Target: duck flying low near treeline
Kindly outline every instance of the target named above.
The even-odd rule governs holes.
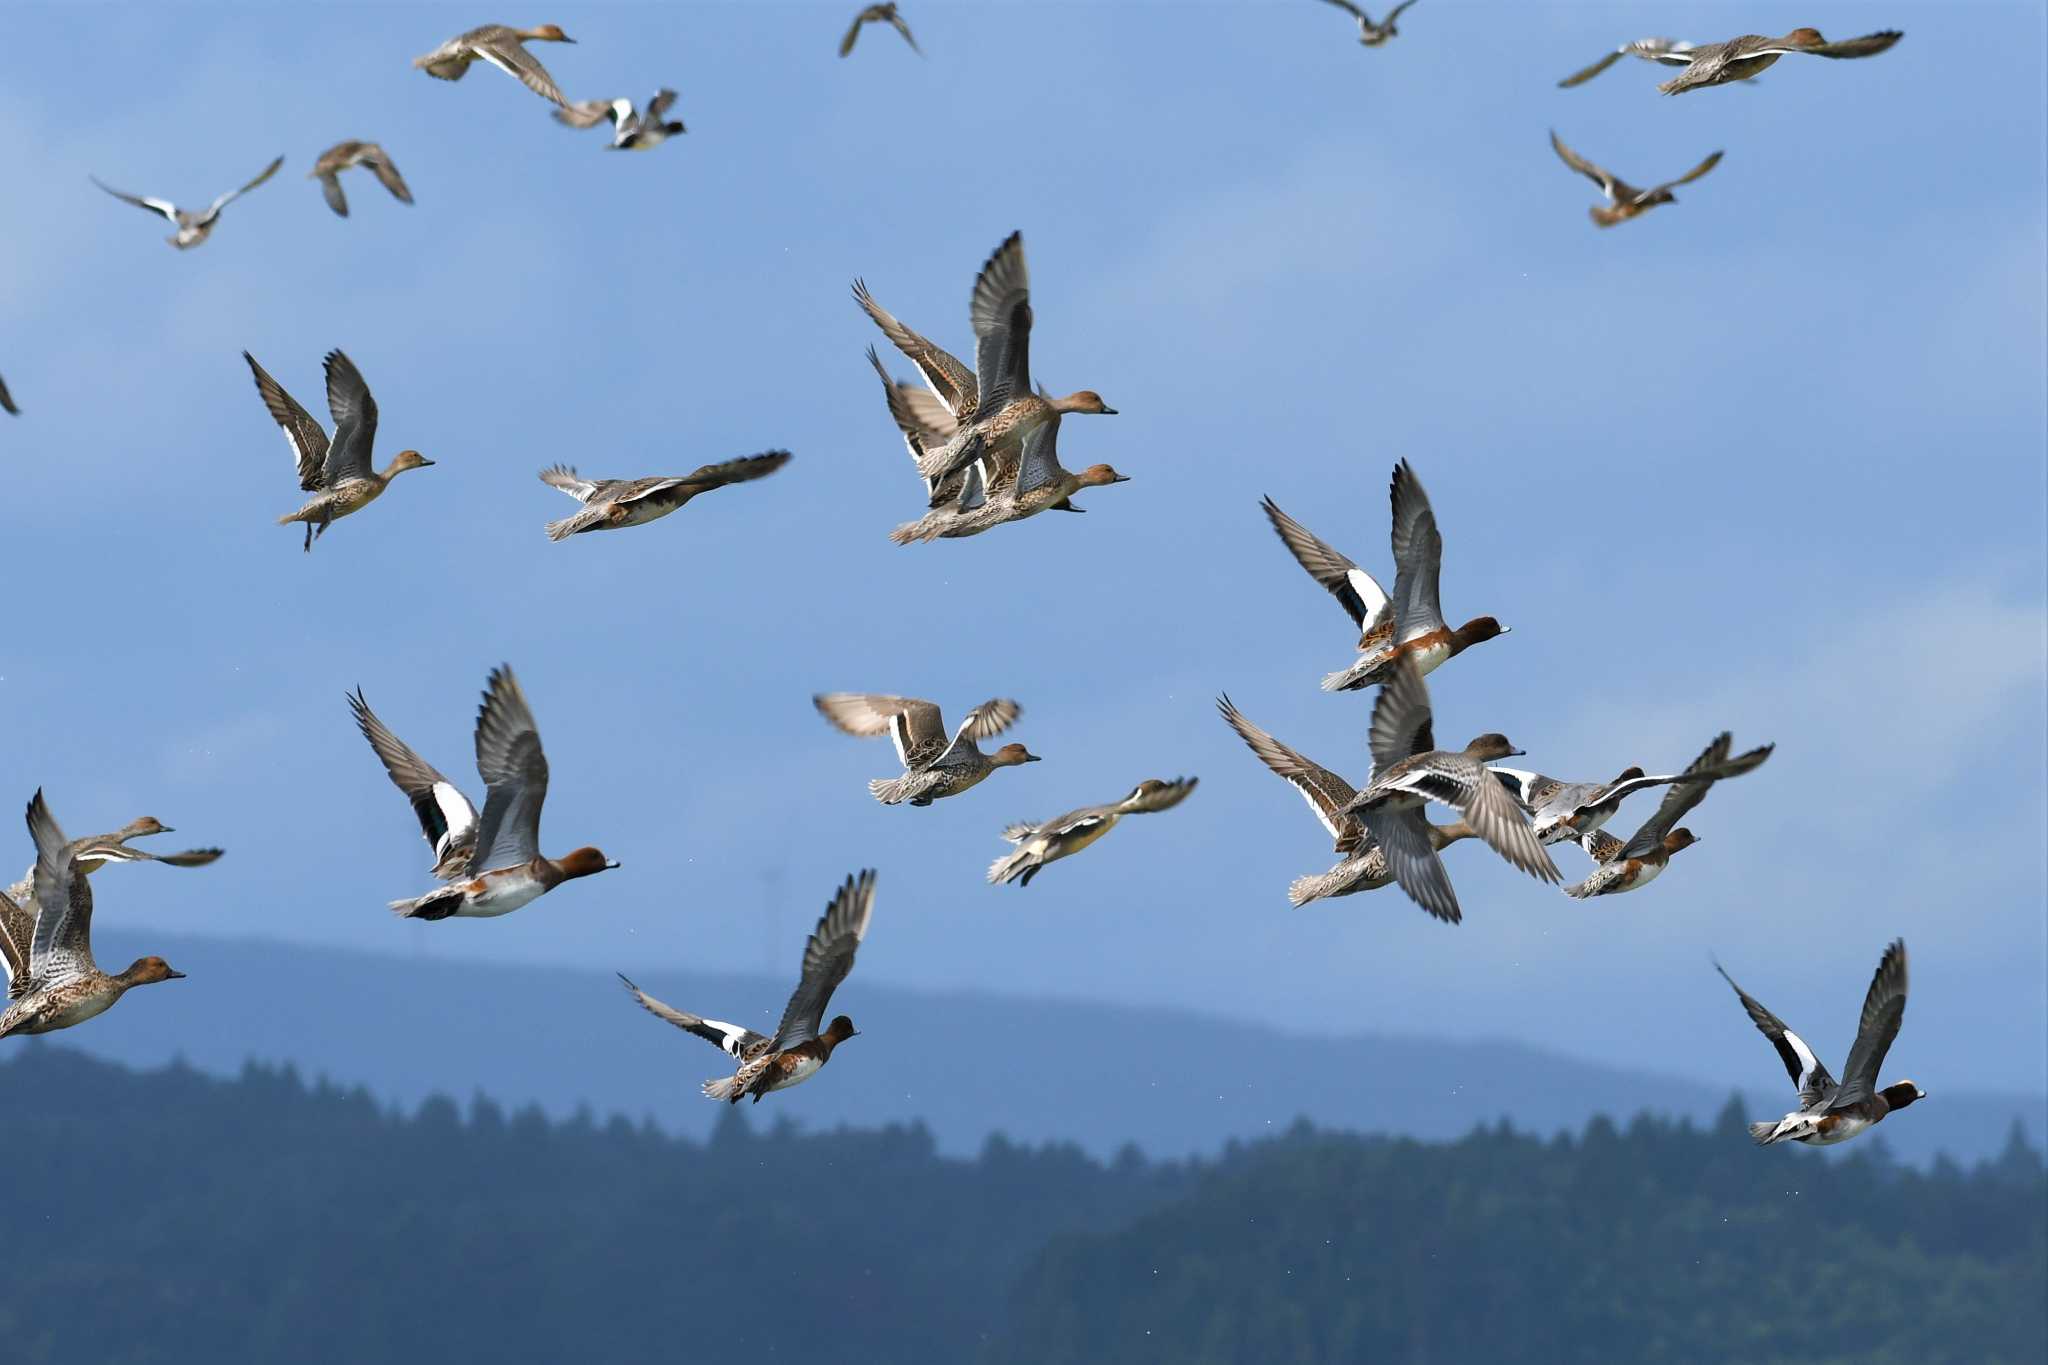
[[[1705,44],[1651,55],[1651,59],[1663,64],[1681,66],[1684,70],[1658,87],[1661,92],[1671,96],[1694,89],[1746,81],[1773,65],[1781,56],[1804,54],[1836,59],[1869,57],[1888,50],[1904,35],[1898,30],[1883,30],[1849,40],[1830,42],[1815,28],[1801,26],[1780,38],[1745,35],[1723,42]]]
[[[1564,144],[1554,130],[1550,134],[1551,146],[1564,164],[1598,184],[1608,201],[1607,205],[1589,206],[1588,214],[1597,227],[1606,228],[1634,218],[1661,204],[1677,202],[1672,189],[1698,179],[1714,169],[1724,154],[1717,149],[1680,178],[1645,189],[1639,189],[1579,155]]]
[[[622,974],[619,979],[649,1013],[715,1045],[740,1063],[734,1075],[703,1082],[702,1093],[708,1098],[733,1104],[750,1095],[757,1104],[763,1095],[807,1081],[830,1060],[837,1046],[858,1033],[850,1017],[841,1014],[825,1026],[822,1019],[833,994],[850,972],[871,920],[876,873],[867,869],[842,884],[806,943],[800,978],[773,1036],[678,1010],[647,994]]]
[[[549,541],[559,541],[576,534],[638,526],[657,520],[689,503],[695,496],[723,486],[760,479],[780,469],[792,458],[789,451],[775,450],[716,464],[704,465],[687,475],[651,477],[627,480],[583,480],[572,466],[556,465],[539,473],[540,480],[583,503],[583,510],[567,518],[547,523],[544,529]]]
[[[280,155],[260,173],[244,185],[219,196],[203,212],[191,213],[164,199],[134,195],[111,187],[94,176],[88,176],[91,182],[113,197],[164,217],[177,229],[166,241],[178,249],[189,249],[206,241],[217,224],[221,212],[231,202],[267,182],[283,164],[284,158]]]
[[[1078,853],[1106,835],[1123,816],[1162,812],[1179,804],[1198,784],[1197,778],[1178,778],[1171,780],[1145,779],[1120,801],[1077,809],[1048,821],[1015,823],[1004,830],[1001,837],[1018,847],[992,862],[986,877],[991,884],[1017,883],[1027,887],[1037,872],[1052,862]]]
[[[1480,735],[1458,752],[1436,749],[1429,696],[1415,661],[1399,659],[1376,701],[1369,734],[1374,768],[1373,779],[1344,806],[1346,813],[1356,814],[1386,852],[1388,862],[1404,892],[1435,916],[1455,923],[1462,913],[1423,812],[1432,801],[1456,808],[1477,837],[1515,867],[1543,881],[1555,883],[1562,878],[1518,803],[1484,765],[1489,761],[1523,753],[1498,731]]]
[[[1013,699],[993,698],[970,711],[957,729],[948,733],[939,707],[930,701],[890,695],[840,692],[814,695],[814,706],[827,721],[845,734],[865,738],[890,736],[905,772],[899,778],[871,780],[869,792],[881,803],[926,806],[939,799],[961,793],[981,783],[994,769],[1040,761],[1020,743],[1007,744],[992,754],[983,755],[977,742],[1004,732],[1021,715],[1021,707]]]
[[[1392,514],[1391,548],[1396,568],[1395,591],[1390,597],[1368,573],[1282,511],[1269,497],[1261,505],[1278,536],[1304,570],[1336,598],[1359,629],[1358,657],[1350,667],[1326,675],[1321,684],[1325,691],[1358,690],[1387,681],[1399,660],[1407,658],[1425,675],[1473,645],[1509,632],[1492,616],[1476,617],[1454,630],[1445,625],[1440,602],[1440,578],[1443,543],[1429,499],[1405,459],[1394,469],[1390,487]]]
[[[867,6],[858,12],[843,37],[838,49],[838,55],[842,58],[849,57],[854,50],[863,27],[872,23],[886,23],[897,31],[915,53],[923,55],[907,23],[900,14],[897,3],[881,3]]]
[[[360,510],[379,497],[399,473],[435,464],[413,449],[401,450],[381,474],[370,466],[378,421],[378,408],[363,377],[346,355],[337,348],[324,358],[327,398],[334,425],[332,441],[317,421],[246,350],[242,353],[267,411],[283,432],[294,454],[301,490],[315,494],[298,511],[278,518],[278,524],[305,523],[305,551],[334,521]]]
[[[529,40],[574,44],[558,25],[546,24],[524,29],[500,24],[488,24],[462,33],[412,61],[413,66],[438,79],[460,81],[474,61],[482,60],[509,74],[537,94],[559,106],[567,104],[557,84],[540,61],[523,46]]]
[[[1382,45],[1399,34],[1395,23],[1401,14],[1417,0],[1402,0],[1389,11],[1383,20],[1374,21],[1368,13],[1350,0],[1324,0],[1329,4],[1345,11],[1356,20],[1358,31],[1358,43],[1370,47]]]
[[[395,164],[378,143],[347,139],[336,144],[320,155],[307,177],[320,180],[326,202],[335,214],[345,218],[349,213],[348,202],[339,178],[343,171],[358,166],[368,169],[394,198],[408,206],[414,202],[413,196]]]
[[[1349,781],[1286,745],[1245,717],[1225,695],[1217,699],[1219,713],[1262,763],[1302,794],[1312,812],[1330,835],[1342,860],[1324,873],[1297,877],[1288,888],[1288,902],[1296,908],[1318,900],[1378,889],[1396,883],[1385,852],[1357,814],[1347,809],[1357,794]],[[1474,830],[1463,820],[1446,825],[1426,824],[1427,838],[1436,853],[1463,839],[1474,837]],[[1439,918],[1458,923],[1462,914],[1454,903]]]
[[[1876,1080],[1901,1026],[1908,988],[1907,957],[1903,940],[1894,940],[1883,954],[1864,1000],[1857,1033],[1838,1083],[1805,1042],[1768,1009],[1741,988],[1716,961],[1715,967],[1736,993],[1756,1028],[1772,1043],[1795,1087],[1800,1107],[1777,1120],[1750,1123],[1748,1132],[1759,1146],[1790,1140],[1823,1147],[1846,1141],[1927,1095],[1911,1079],[1879,1087]]]
[[[1569,840],[1581,840],[1601,829],[1630,794],[1650,788],[1706,778],[1717,780],[1743,775],[1761,765],[1773,753],[1774,745],[1766,745],[1728,760],[1725,764],[1669,775],[1646,775],[1642,768],[1630,766],[1609,783],[1566,783],[1539,773],[1494,764],[1490,768],[1531,816],[1537,836],[1546,845]],[[1716,739],[1717,746],[1731,740],[1726,732]]]
[[[555,111],[555,119],[579,131],[609,120],[614,134],[608,148],[616,150],[651,150],[669,138],[687,132],[682,120],[666,120],[665,115],[677,98],[677,91],[663,87],[638,112],[630,99],[589,100],[568,104]]]
[[[555,860],[539,852],[539,821],[549,782],[549,770],[530,708],[508,664],[492,669],[475,728],[476,762],[487,791],[481,815],[463,793],[395,736],[371,711],[359,690],[348,699],[356,722],[395,784],[408,799],[434,852],[433,876],[452,884],[417,897],[389,902],[400,917],[428,920],[499,916],[521,908],[565,882],[619,867],[595,847],[582,846]]]
[[[77,846],[63,835],[39,790],[27,806],[27,825],[37,853],[32,875],[33,896],[25,903],[0,894],[0,959],[8,978],[8,1005],[0,1014],[0,1036],[46,1033],[72,1027],[107,1011],[131,988],[184,977],[156,955],[142,957],[118,974],[106,974],[95,964],[90,943],[93,891],[74,851]]]
[[[1731,736],[1724,731],[1693,761],[1664,797],[1655,813],[1625,842],[1597,829],[1581,838],[1582,845],[1598,864],[1591,875],[1564,891],[1575,900],[1623,893],[1644,887],[1663,873],[1673,855],[1700,841],[1689,829],[1675,827],[1678,821],[1699,804],[1717,781],[1751,771],[1769,757],[1774,747],[1768,745],[1730,760]]]

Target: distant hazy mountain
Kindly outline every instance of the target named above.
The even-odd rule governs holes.
[[[1227,1141],[1278,1133],[1302,1115],[1325,1127],[1433,1138],[1458,1136],[1505,1116],[1524,1132],[1576,1129],[1595,1113],[1713,1117],[1730,1092],[1687,1080],[1604,1067],[1508,1043],[1387,1036],[1308,1038],[1200,1014],[997,996],[912,992],[865,983],[852,1005],[860,1030],[825,1072],[798,1090],[769,1097],[763,1110],[812,1128],[923,1120],[946,1151],[972,1152],[994,1131],[1020,1141],[1069,1140],[1101,1155],[1128,1143],[1161,1157],[1213,1151]],[[462,1099],[480,1091],[511,1107],[533,1102],[557,1116],[579,1108],[649,1117],[676,1134],[706,1135],[718,1108],[697,1093],[725,1059],[714,1048],[641,1012],[615,978],[587,971],[481,964],[152,933],[146,943],[193,978],[138,992],[109,1014],[61,1036],[66,1044],[134,1065],[155,1065],[176,1057],[220,1073],[254,1059],[284,1062],[410,1105],[436,1092]],[[2017,1118],[2037,1146],[2048,1131],[2048,1097],[1942,1092],[1881,1130],[1897,1156],[1918,1162],[1941,1150],[1966,1161],[1996,1154]],[[702,973],[649,972],[638,984],[677,1005],[769,1030],[792,982]],[[1781,1110],[1786,1097],[1772,1091],[1747,1094],[1754,1110]],[[104,931],[108,961],[139,945]]]

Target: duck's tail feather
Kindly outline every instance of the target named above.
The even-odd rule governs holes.
[[[1037,867],[1036,856],[1033,851],[1025,848],[1017,848],[993,861],[988,870],[987,879],[990,884],[1005,884],[1022,877],[1025,885]]]
[[[447,918],[453,915],[462,903],[462,892],[454,888],[444,888],[415,898],[389,902],[390,909],[399,917],[433,921]]]

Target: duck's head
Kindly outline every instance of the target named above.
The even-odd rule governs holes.
[[[1509,757],[1522,755],[1526,752],[1516,747],[1504,734],[1491,732],[1476,737],[1465,748],[1466,755],[1484,762]]]
[[[1896,1111],[1925,1098],[1926,1094],[1911,1080],[1904,1080],[1882,1088],[1880,1092],[1886,1102],[1889,1111]]]
[[[166,961],[158,956],[151,955],[136,960],[120,977],[130,986],[155,983],[175,979],[183,979],[185,974],[172,969]]]
[[[170,833],[175,831],[154,817],[145,816],[132,821],[118,832],[118,837],[124,839]]]
[[[559,26],[554,24],[544,24],[524,31],[522,35],[525,39],[569,43],[574,43],[575,40],[567,36]]]
[[[1509,632],[1509,628],[1504,626],[1491,616],[1481,616],[1472,619],[1459,629],[1458,634],[1467,645],[1491,639]]]
[[[1670,832],[1664,839],[1664,849],[1667,854],[1674,854],[1700,841],[1688,828],[1680,828]]]
[[[1080,471],[1076,476],[1077,484],[1081,486],[1103,486],[1128,481],[1130,477],[1121,475],[1108,464],[1096,464]]]
[[[842,1014],[833,1018],[822,1036],[823,1040],[834,1047],[859,1033],[848,1016]]]
[[[1819,31],[1811,27],[1799,27],[1790,32],[1781,40],[1786,46],[1807,47],[1815,47],[1824,45],[1826,41]]]
[[[604,871],[618,868],[621,864],[607,858],[598,848],[585,846],[572,851],[556,861],[566,880],[595,874]]]
[[[1099,394],[1091,390],[1080,390],[1061,398],[1052,400],[1053,407],[1063,413],[1103,415],[1116,415],[1117,410],[1107,405]]]
[[[989,762],[995,766],[1012,766],[1030,762],[1040,761],[1039,757],[1028,752],[1023,744],[1014,742],[1005,745],[990,755]]]
[[[389,470],[392,474],[418,468],[430,466],[435,462],[424,457],[416,449],[406,449],[400,451],[393,460]]]

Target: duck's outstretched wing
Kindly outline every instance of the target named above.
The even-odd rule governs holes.
[[[1754,1025],[1771,1042],[1795,1087],[1802,1106],[1810,1108],[1829,1099],[1837,1089],[1836,1082],[1803,1039],[1789,1029],[1775,1014],[1740,987],[1719,963],[1715,962],[1716,969],[1736,993]]]
[[[873,869],[848,877],[829,904],[805,947],[800,984],[792,994],[771,1045],[776,1053],[818,1037],[832,994],[850,972],[871,918],[875,881]]]
[[[1908,987],[1907,958],[1903,940],[1894,940],[1886,949],[1875,972],[1862,1009],[1858,1033],[1845,1062],[1841,1085],[1831,1099],[1831,1108],[1842,1108],[1869,1099],[1875,1093],[1878,1073],[1902,1023]]]
[[[719,1047],[734,1058],[744,1060],[759,1053],[769,1041],[767,1037],[744,1027],[695,1015],[675,1008],[649,995],[623,974],[618,977],[643,1008],[656,1017]]]

